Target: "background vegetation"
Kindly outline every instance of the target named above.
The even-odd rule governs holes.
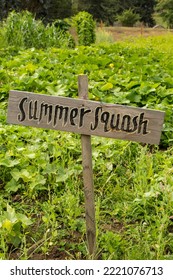
[[[92,137],[94,182],[97,231],[97,259],[173,259],[173,133],[172,125],[173,121],[173,51],[172,47],[173,41],[172,33],[157,37],[132,39],[121,42],[110,43],[110,40],[99,44],[93,43],[89,46],[76,45],[72,46],[66,43],[72,38],[64,25],[59,28],[60,21],[55,24],[43,25],[41,21],[37,21],[27,12],[18,13],[12,12],[1,26],[0,31],[1,36],[0,45],[0,259],[89,259],[86,243],[81,155],[80,136],[69,133],[12,125],[6,123],[8,96],[9,90],[22,90],[58,96],[77,97],[78,93],[77,84],[78,75],[84,73],[89,76],[89,99],[94,100],[161,110],[165,111],[165,120],[160,145],[156,146],[111,139]],[[46,44],[48,33],[53,44]],[[38,39],[39,33],[42,38],[42,44],[40,47]],[[15,40],[22,35],[20,46]],[[57,32],[54,40],[53,33]],[[60,39],[62,44],[57,44]],[[15,31],[15,37],[11,36]]]
[[[1,39],[2,44],[15,47],[16,49],[21,48],[27,48],[31,47],[42,48],[46,48],[52,46],[61,47],[59,46],[70,47],[74,47],[75,43],[74,40],[68,30],[69,25],[63,21],[59,20],[54,21],[50,26],[50,24],[44,25],[41,20],[36,20],[30,12],[26,11],[18,12],[12,11],[8,16],[6,20],[2,23],[1,27]]]
[[[90,13],[97,22],[103,22],[108,25],[112,24],[116,21],[116,17],[122,13],[127,10],[132,9],[135,14],[137,14],[143,24],[149,26],[153,26],[155,22],[153,15],[156,9],[160,12],[164,19],[167,23],[169,25],[171,19],[171,15],[173,10],[172,0],[107,0],[67,0],[63,1],[59,0],[30,0],[32,1],[24,0],[0,0],[0,20],[7,16],[10,11],[14,10],[18,12],[23,10],[27,10],[34,14],[37,19],[42,19],[44,23],[48,23],[58,19],[62,19],[73,16],[81,11],[85,11]]]

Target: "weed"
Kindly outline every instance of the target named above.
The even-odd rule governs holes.
[[[115,41],[111,32],[107,31],[102,28],[98,29],[97,28],[96,37],[96,42],[97,44],[104,43],[102,44],[110,43],[114,43],[114,41]]]

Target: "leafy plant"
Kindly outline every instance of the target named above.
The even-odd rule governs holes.
[[[23,232],[28,226],[32,224],[31,220],[26,217],[26,215],[20,213],[16,213],[15,209],[11,207],[11,206],[7,204],[7,210],[2,213],[0,219],[0,225],[1,241],[1,245],[0,250],[1,250],[5,253],[7,253],[8,247],[9,245],[13,245],[16,249],[21,244],[23,237]]]
[[[102,254],[105,259],[123,259],[124,243],[120,234],[114,233],[110,231],[105,232],[107,233],[102,234],[101,240],[100,241],[100,245],[102,249]]]
[[[138,14],[134,13],[135,12],[131,9],[127,10],[124,10],[122,14],[117,16],[117,20],[124,26],[126,26],[130,27],[134,26],[135,23],[140,20],[140,16]]]
[[[95,23],[93,19],[92,15],[87,12],[83,11],[84,12],[79,12],[77,15],[73,17],[73,22],[76,28],[78,37],[78,41],[79,45],[89,46],[90,45],[94,43],[96,38],[95,29]]]
[[[171,0],[161,0],[163,1],[158,1],[156,7],[156,11],[160,13],[160,15],[163,19],[164,22],[166,22],[168,27],[171,28],[173,27],[173,1]]]
[[[45,48],[54,46],[59,47],[74,47],[74,41],[72,37],[68,31],[68,26],[66,23],[59,20],[56,21],[51,24],[47,24],[46,27],[41,20],[36,20],[31,13],[27,11],[23,11],[19,13],[12,11],[4,22],[3,25],[3,36],[7,42],[8,45],[13,46],[18,49],[19,48],[33,48],[31,47],[40,48]]]

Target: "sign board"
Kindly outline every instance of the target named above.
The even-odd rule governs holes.
[[[7,123],[36,127],[41,128],[59,130],[77,133],[85,135],[93,135],[119,139],[129,140],[139,142],[154,144],[159,144],[164,117],[164,112],[160,111],[112,104],[92,101],[90,100],[53,96],[38,94],[22,91],[10,91],[9,98]]]

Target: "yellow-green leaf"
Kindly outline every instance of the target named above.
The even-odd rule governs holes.
[[[113,88],[113,84],[109,82],[107,83],[100,88],[102,89],[100,90],[105,91],[109,90]]]

